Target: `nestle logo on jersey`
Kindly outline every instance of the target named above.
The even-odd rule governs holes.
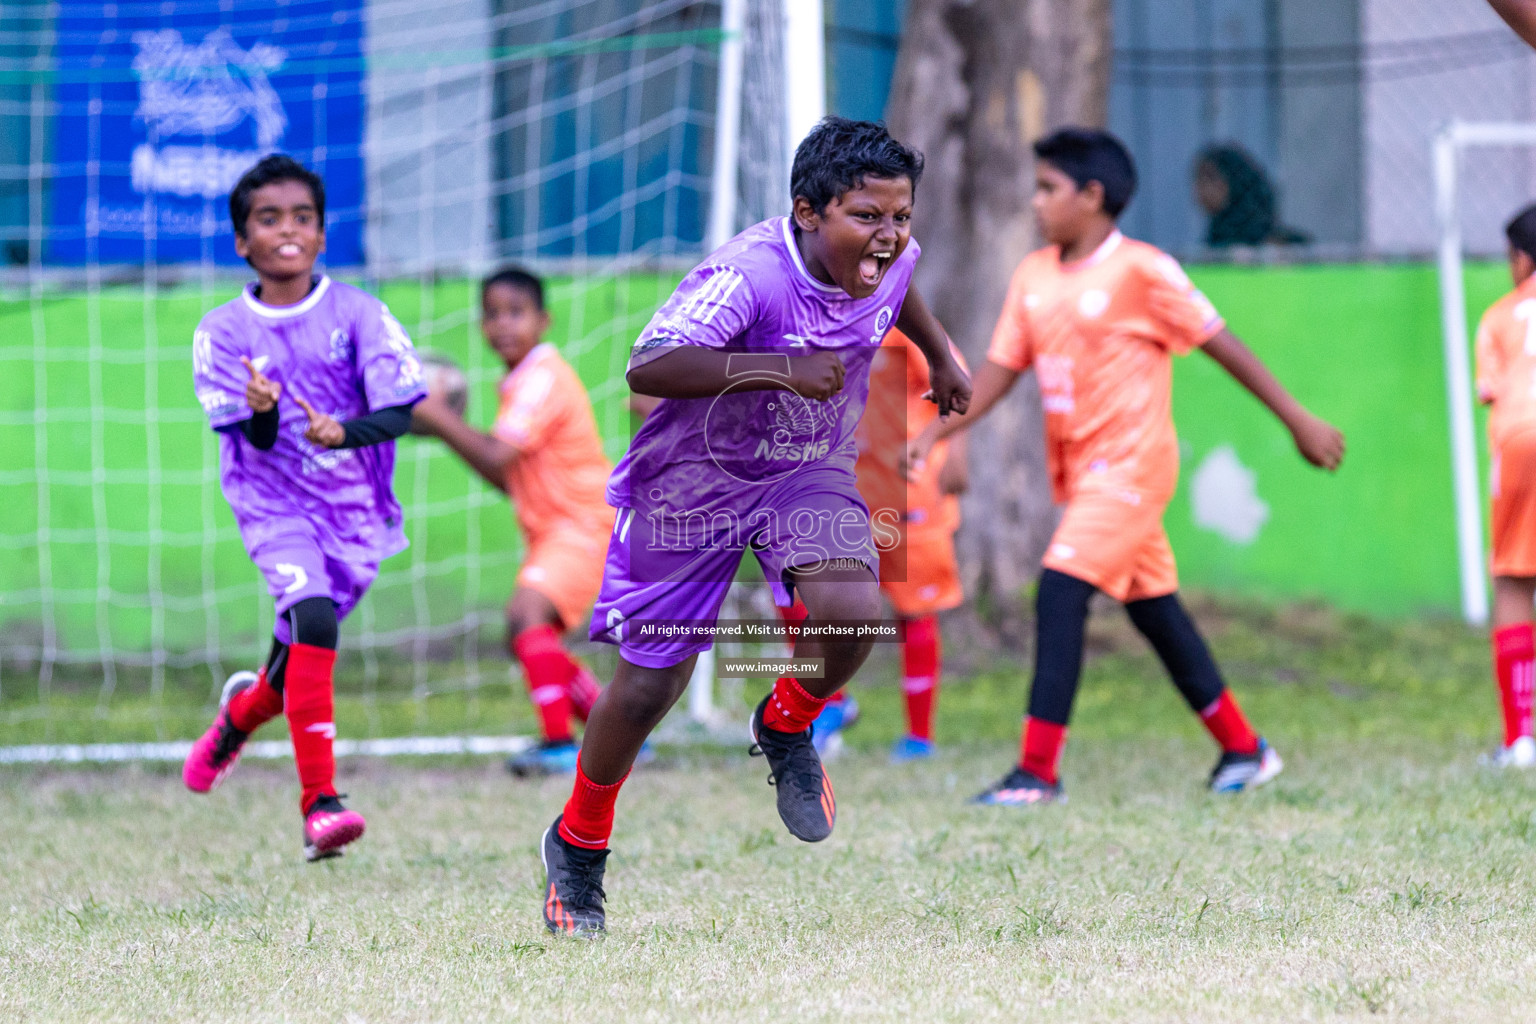
[[[810,441],[801,443],[771,444],[768,439],[762,439],[754,453],[755,458],[779,461],[787,460],[796,461],[811,461],[825,458],[830,450],[830,440]]]

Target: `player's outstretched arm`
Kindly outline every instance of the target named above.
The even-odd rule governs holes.
[[[909,287],[896,323],[897,328],[917,345],[928,361],[930,373],[930,392],[927,397],[938,405],[941,419],[947,419],[951,413],[965,414],[972,397],[972,382],[952,355],[950,339],[915,288]]]
[[[790,390],[806,398],[824,401],[841,391],[844,381],[844,364],[834,352],[822,351],[803,356],[771,353],[728,352],[696,345],[679,345],[667,353],[628,371],[627,383],[638,394],[670,399],[710,398],[729,391],[756,390]]]
[[[413,413],[417,428],[439,438],[472,469],[488,483],[499,490],[506,492],[506,469],[518,454],[517,449],[491,434],[482,432],[467,423],[438,395],[430,395],[415,405]]]
[[[1531,46],[1536,47],[1536,0],[1489,0],[1490,5],[1517,34]]]
[[[907,444],[906,466],[916,468],[926,459],[934,444],[963,430],[980,419],[1011,390],[1021,373],[988,359],[979,370],[974,381],[974,389],[966,413],[953,415],[946,420],[936,420]]]
[[[1202,349],[1276,415],[1291,433],[1298,450],[1311,464],[1332,471],[1340,465],[1345,451],[1344,436],[1335,427],[1311,413],[1294,398],[1255,354],[1228,329],[1224,328],[1206,343]]]

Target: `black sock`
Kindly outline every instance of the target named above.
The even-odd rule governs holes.
[[[1095,589],[1091,584],[1072,576],[1045,568],[1040,579],[1037,597],[1036,642],[1036,664],[1029,697],[1028,714],[1033,718],[1061,725],[1068,723],[1079,682],[1083,658],[1085,625],[1089,601]]]
[[[1217,700],[1226,686],[1205,642],[1175,594],[1128,603],[1125,607],[1132,622],[1152,645],[1188,705],[1198,714]]]
[[[338,648],[339,632],[334,603],[328,598],[316,598],[304,599],[284,613],[290,625],[291,641],[332,650]],[[275,691],[282,692],[284,688],[286,668],[288,661],[288,646],[274,637],[266,667],[266,681]]]

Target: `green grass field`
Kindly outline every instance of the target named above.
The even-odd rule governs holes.
[[[941,695],[938,760],[893,770],[882,759],[900,719],[893,652],[883,650],[854,686],[868,712],[833,771],[841,807],[837,834],[816,848],[792,841],[777,820],[761,763],[738,750],[669,749],[624,790],[608,875],[610,935],[598,944],[553,939],[542,930],[537,840],[567,793],[562,781],[517,785],[489,761],[345,762],[341,781],[371,825],[353,856],[313,867],[300,861],[292,778],[286,765],[249,762],[211,798],[185,795],[173,768],[1,771],[0,1019],[23,1021],[348,1020],[901,1021],[1503,1021],[1527,1019],[1536,996],[1536,779],[1477,768],[1476,758],[1496,737],[1496,708],[1481,634],[1434,620],[1391,625],[1307,607],[1277,610],[1202,602],[1195,608],[1237,692],[1289,765],[1277,782],[1250,796],[1218,800],[1201,789],[1214,751],[1119,613],[1098,617],[1064,771],[1072,802],[1028,811],[970,809],[963,800],[1002,771],[1014,753],[1024,666],[951,632],[952,678]]]

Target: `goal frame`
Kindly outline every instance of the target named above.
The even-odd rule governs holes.
[[[1437,264],[1456,520],[1461,612],[1466,623],[1482,627],[1489,621],[1489,585],[1483,529],[1483,498],[1475,429],[1472,364],[1465,289],[1461,208],[1458,200],[1462,153],[1475,148],[1536,145],[1536,123],[1452,121],[1439,132],[1432,143],[1434,183],[1438,229]]]
[[[825,0],[782,0],[784,52],[785,124],[791,162],[794,147],[826,114]],[[743,42],[747,0],[722,0],[722,40],[718,101],[720,123],[733,126],[729,134],[718,134],[712,208],[706,247],[711,251],[732,238],[737,205],[736,187],[738,163],[739,132],[734,129],[740,115],[743,80]],[[695,727],[711,732],[730,727],[722,718],[727,711],[716,706],[716,650],[712,647],[700,653],[688,686],[688,718]]]

